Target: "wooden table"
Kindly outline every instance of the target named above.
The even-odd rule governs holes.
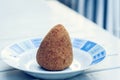
[[[3,48],[10,44],[14,42],[25,38],[36,37],[44,37],[49,30],[50,28],[59,23],[64,25],[68,31],[71,37],[74,37],[81,38],[93,41],[101,45],[106,49],[107,55],[107,56],[103,62],[88,70],[87,70],[85,74],[81,74],[67,80],[80,80],[78,79],[85,80],[119,80],[120,78],[119,73],[120,75],[120,62],[119,64],[120,58],[120,39],[119,39],[115,37],[111,34],[95,24],[89,20],[80,15],[67,7],[58,2],[54,0],[53,1],[51,0],[42,1],[38,0],[34,1],[35,0],[29,0],[23,3],[23,0],[17,1],[13,0],[13,2],[12,2],[8,0],[1,0],[0,3],[0,50],[1,52]],[[0,79],[5,80],[24,80],[22,79],[29,80],[38,80],[26,74],[25,73],[19,70],[14,69],[6,64],[0,59]]]

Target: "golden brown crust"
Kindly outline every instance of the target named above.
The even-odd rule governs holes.
[[[37,52],[37,56],[36,56],[38,64],[44,68],[48,70],[62,70],[70,66],[72,62],[73,58],[72,50],[72,46],[70,38],[68,33],[65,29],[63,25],[59,24],[57,25],[50,30],[41,43],[41,44]]]

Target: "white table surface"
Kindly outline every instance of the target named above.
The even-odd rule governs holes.
[[[68,31],[71,37],[74,37],[86,39],[93,41],[101,45],[106,49],[107,55],[106,59],[101,63],[90,69],[86,71],[86,73],[78,75],[72,78],[66,80],[120,80],[120,75],[119,77],[120,71],[120,39],[117,38],[108,32],[102,29],[98,26],[87,19],[68,8],[58,2],[54,0],[48,0],[45,2],[41,0],[26,0],[26,2],[21,2],[25,0],[22,0],[18,1],[14,0],[10,1],[11,0],[0,0],[0,50],[1,52],[3,48],[12,43],[19,40],[32,37],[44,37],[44,35],[48,32],[50,28],[59,23],[64,25]],[[0,59],[0,80],[38,80],[28,75],[21,71],[14,69],[11,67],[7,65]]]

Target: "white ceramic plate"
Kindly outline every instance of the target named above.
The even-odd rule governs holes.
[[[3,50],[1,54],[2,60],[8,64],[9,65],[15,68],[23,71],[30,75],[31,75],[38,78],[49,79],[63,79],[71,77],[81,73],[85,70],[98,63],[102,61],[105,57],[106,53],[103,47],[102,47],[96,43],[95,43],[91,41],[75,38],[71,39],[73,48],[73,51],[74,59],[70,67],[64,70],[60,71],[47,71],[43,69],[37,64],[36,59],[36,52],[42,40],[41,38],[33,38],[29,39],[14,43],[11,45],[7,47]]]

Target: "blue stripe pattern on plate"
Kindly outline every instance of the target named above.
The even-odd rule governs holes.
[[[93,59],[92,64],[95,64],[99,62],[103,59],[104,59],[105,55],[105,51],[100,51],[102,52],[98,53],[94,56],[93,55]]]
[[[20,43],[19,42],[19,46],[23,48],[25,50],[31,49],[34,48],[33,43],[32,45],[31,41],[27,40],[25,41],[24,41]]]
[[[89,53],[93,56],[100,52],[101,51],[105,50],[99,45],[95,45],[90,51],[89,49]]]
[[[25,51],[17,44],[15,44],[10,47],[10,48],[17,53],[23,53]]]
[[[81,49],[88,52],[88,51],[96,45],[97,44],[90,41],[87,41],[83,47]]]
[[[91,64],[91,65],[96,64],[103,60],[105,57],[106,56],[103,57],[93,61]]]
[[[42,39],[40,38],[35,38],[37,39],[33,39],[31,40],[35,47],[38,48]]]
[[[83,46],[86,41],[84,40],[76,39],[72,39],[72,46],[76,48],[80,48],[79,49]]]

